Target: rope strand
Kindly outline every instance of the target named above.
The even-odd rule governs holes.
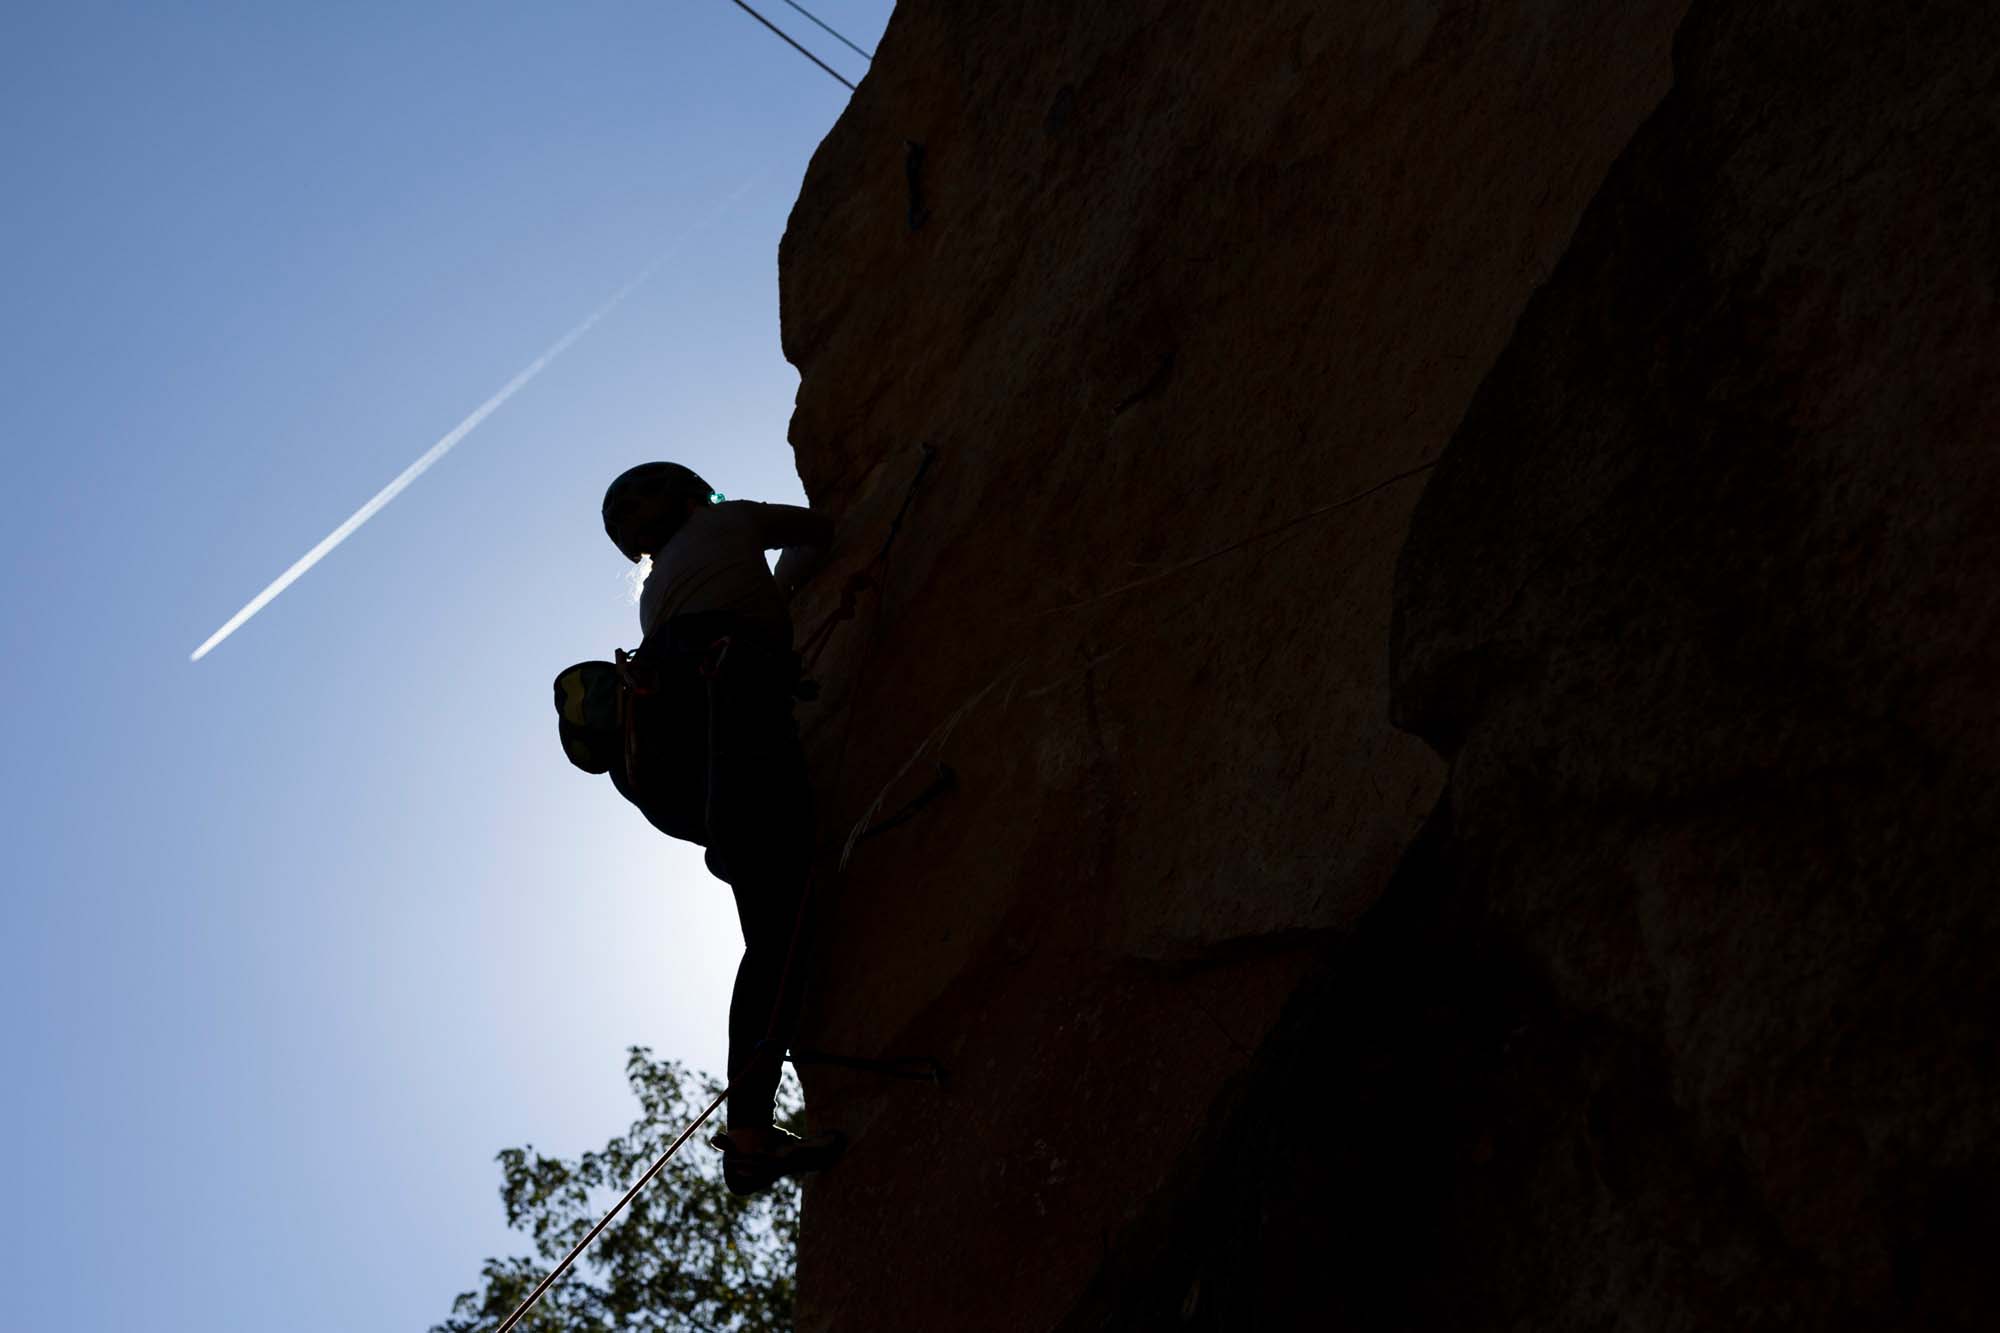
[[[852,92],[856,90],[856,85],[845,78],[743,0],[731,0],[739,7],[834,79]]]
[[[786,4],[860,56],[871,63],[874,57],[872,53],[863,49],[821,20],[794,0],[783,0]]]
[[[536,1287],[513,1313],[494,1332],[509,1333],[556,1281],[565,1273],[584,1250],[665,1166],[678,1150],[714,1112],[728,1095],[729,1088],[725,1088],[630,1188],[626,1193],[570,1251],[564,1258]]]

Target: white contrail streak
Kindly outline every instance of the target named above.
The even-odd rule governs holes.
[[[431,467],[650,278],[664,260],[656,259],[449,431],[416,460],[231,617],[190,655],[190,662],[200,660],[324,558]]]
[[[191,662],[200,660],[329,554],[468,435],[655,274],[672,252],[658,257],[452,429],[393,480],[304,555],[219,628],[190,655]],[[755,175],[719,202],[695,232],[703,231],[762,177]]]

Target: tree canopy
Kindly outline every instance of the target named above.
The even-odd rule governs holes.
[[[797,1185],[789,1180],[754,1196],[733,1196],[723,1184],[719,1155],[691,1140],[518,1325],[520,1333],[775,1333],[792,1328],[799,1206]],[[460,1294],[450,1317],[430,1333],[490,1333],[719,1091],[721,1084],[674,1061],[655,1061],[647,1047],[629,1050],[626,1073],[642,1112],[626,1133],[573,1160],[546,1156],[527,1146],[500,1151],[501,1195],[509,1226],[532,1239],[534,1254],[485,1261],[480,1289]],[[780,1093],[779,1118],[797,1130],[803,1109],[790,1077]]]

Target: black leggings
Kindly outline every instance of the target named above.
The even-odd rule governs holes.
[[[785,1050],[796,1022],[808,942],[801,914],[815,847],[812,796],[793,716],[788,674],[770,670],[768,660],[733,647],[714,683],[715,751],[706,861],[709,870],[732,888],[745,947],[735,980],[729,1018],[729,1124],[740,1127],[770,1124]]]

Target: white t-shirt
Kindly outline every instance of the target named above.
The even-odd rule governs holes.
[[[829,538],[827,519],[805,508],[747,501],[726,501],[696,511],[660,552],[656,552],[639,600],[642,634],[674,615],[726,610],[767,626],[788,645],[792,632],[787,606],[788,589],[781,585],[764,558],[769,549],[818,547]],[[803,576],[817,552],[788,551],[781,564],[788,577]]]

